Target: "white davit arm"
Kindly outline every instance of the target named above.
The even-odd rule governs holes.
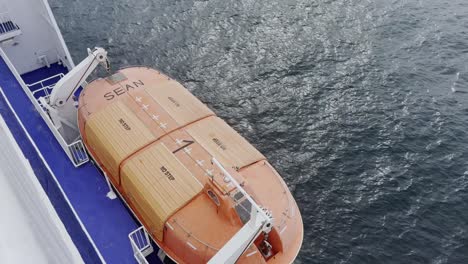
[[[224,168],[215,158],[212,158],[213,163],[219,167],[223,173],[234,185],[248,200],[252,204],[250,215],[250,219],[228,242],[209,260],[208,264],[216,264],[220,263],[231,264],[235,263],[250,246],[263,231],[266,237],[271,230],[273,225],[273,219],[270,213],[266,210],[260,207],[247,193],[240,185]]]
[[[49,101],[49,105],[55,108],[60,107],[67,103],[73,96],[75,92],[86,80],[89,75],[93,72],[97,65],[101,63],[108,69],[109,65],[107,59],[107,52],[102,48],[97,47],[92,51],[88,48],[88,56],[81,62],[69,72],[55,85],[50,97]]]
[[[88,48],[88,56],[55,84],[51,92],[49,97],[40,97],[38,100],[40,104],[46,111],[53,125],[68,145],[75,141],[80,136],[77,124],[77,103],[75,100],[74,94],[79,87],[85,82],[87,78],[94,70],[98,64],[104,64],[107,70],[109,69],[109,64],[107,58],[107,52],[102,48],[97,47],[92,51]]]

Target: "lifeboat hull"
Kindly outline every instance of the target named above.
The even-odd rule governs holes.
[[[172,259],[180,263],[206,263],[242,226],[248,219],[249,209],[241,197],[236,197],[235,187],[227,181],[221,171],[210,161],[215,157],[244,188],[258,204],[271,210],[274,218],[274,227],[268,237],[259,237],[243,255],[237,263],[291,263],[297,255],[302,243],[303,233],[302,219],[296,203],[284,181],[261,153],[179,83],[156,70],[144,67],[133,67],[120,70],[109,78],[98,79],[88,84],[80,94],[78,112],[78,123],[84,144],[96,162],[160,248]],[[266,254],[262,253],[262,240],[266,240],[273,248]]]

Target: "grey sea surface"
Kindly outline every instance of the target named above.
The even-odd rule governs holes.
[[[304,244],[295,263],[468,263],[468,0],[381,0],[369,1],[323,0],[274,0],[264,1],[242,0],[131,0],[74,1],[50,0],[52,7],[75,62],[85,58],[87,47],[102,46],[108,50],[114,69],[130,65],[145,65],[157,68],[179,80],[190,90],[265,154],[282,175],[293,193],[301,210],[305,229]]]

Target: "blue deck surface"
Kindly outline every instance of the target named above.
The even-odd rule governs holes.
[[[61,73],[65,74],[68,72],[66,67],[63,66],[57,63],[52,63],[49,68],[45,67],[28,73],[24,74],[21,76],[23,80],[26,84],[31,84],[44,79],[48,77],[56,75]]]
[[[0,58],[0,85],[25,127],[55,175],[65,193],[100,252],[107,263],[135,263],[128,237],[128,233],[137,228],[138,224],[120,199],[111,200],[106,197],[108,189],[104,178],[92,164],[88,163],[78,168],[74,167],[41,117],[36,111],[20,85],[9,70],[2,58]],[[25,155],[30,161],[33,168],[43,187],[49,195],[50,200],[61,218],[86,263],[98,263],[99,259],[87,239],[51,176],[45,168],[31,144],[27,140],[15,120],[2,98],[0,102],[0,112],[14,133]],[[67,70],[58,64],[54,64],[51,68],[43,68],[22,76],[26,83],[31,83]]]

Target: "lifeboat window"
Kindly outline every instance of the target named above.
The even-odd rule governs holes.
[[[239,191],[235,193],[232,195],[232,198],[236,201],[240,201],[244,196],[245,195],[241,192]]]
[[[244,200],[236,205],[235,204],[235,209],[237,213],[243,224],[247,223],[250,220],[251,212],[252,205],[249,200],[246,199]]]
[[[213,201],[217,206],[220,206],[220,202],[217,196],[212,190],[208,190],[207,193],[208,195]]]

